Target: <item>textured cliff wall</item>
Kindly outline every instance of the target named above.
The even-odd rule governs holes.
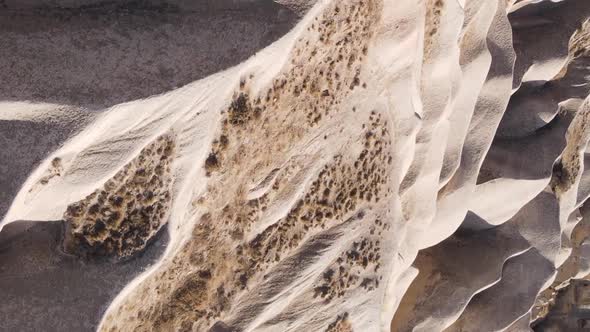
[[[10,294],[0,305],[3,325],[9,330],[190,331],[545,331],[583,328],[586,323],[584,281],[590,270],[587,246],[589,175],[585,166],[590,131],[587,69],[590,3],[584,0],[544,1],[471,0],[212,1],[16,2],[4,0],[0,20],[0,76],[0,155],[6,155],[0,167],[0,228],[0,287]],[[51,315],[38,314],[51,307]]]

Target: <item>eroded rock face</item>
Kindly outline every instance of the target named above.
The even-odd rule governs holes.
[[[586,280],[574,279],[555,291],[554,299],[554,303],[548,315],[541,321],[535,324],[534,331],[583,331],[589,327],[590,319],[590,315],[587,311],[586,307],[590,304],[590,281]]]
[[[334,323],[330,324],[326,330],[326,332],[348,332],[352,331],[351,323],[347,321],[348,313],[344,313],[343,315],[337,317],[336,321]]]
[[[42,161],[14,198],[2,226],[27,220],[62,220],[66,226],[61,242],[69,260],[101,269],[133,266],[165,227],[171,238],[159,259],[109,301],[99,325],[90,326],[101,331],[288,331],[511,331],[583,328],[587,318],[567,312],[586,303],[581,279],[590,272],[586,200],[590,195],[590,175],[586,166],[590,126],[586,68],[590,6],[588,1],[426,0],[398,0],[288,1],[264,2],[265,10],[299,20],[288,33],[277,24],[242,18],[244,36],[268,28],[268,35],[234,39],[235,30],[220,31],[210,53],[220,67],[194,72],[195,62],[183,68],[184,86],[147,98],[153,92],[109,91],[108,108],[93,100],[105,100],[93,93],[79,103],[97,108],[97,115]],[[139,9],[166,21],[193,11],[216,18],[221,13],[237,19],[254,4],[246,1],[190,2],[101,3],[92,0],[83,6],[61,4],[56,9],[77,24],[71,13],[79,12],[99,20]],[[228,58],[219,57],[218,44],[240,48]],[[165,22],[148,31],[153,36],[170,29]],[[169,41],[173,48],[188,30],[182,29]],[[29,6],[3,3],[21,15]],[[168,84],[167,75],[148,76],[159,83]],[[268,47],[261,41],[284,35]],[[134,36],[138,31],[113,27]],[[55,108],[45,108],[48,119]]]
[[[386,169],[391,163],[389,126],[383,115],[374,110],[358,117],[364,120],[352,129],[361,137],[352,150],[333,153],[333,157],[320,159],[320,151],[313,149],[304,155],[299,148],[309,143],[310,133],[321,133],[321,128],[342,118],[341,113],[355,114],[356,107],[342,105],[341,100],[368,87],[362,76],[362,67],[372,31],[371,23],[378,19],[379,1],[355,1],[347,4],[334,3],[308,25],[309,37],[299,39],[294,46],[295,52],[269,88],[257,94],[250,91],[255,76],[244,76],[227,109],[222,112],[222,127],[203,166],[210,180],[206,192],[194,198],[199,221],[187,243],[170,262],[141,286],[142,290],[124,301],[131,304],[137,296],[148,294],[154,299],[140,311],[129,310],[113,311],[107,316],[101,329],[107,331],[122,328],[156,330],[206,330],[220,319],[232,329],[242,330],[254,322],[254,312],[261,313],[267,306],[248,296],[253,290],[278,295],[282,286],[273,290],[269,284],[288,281],[268,273],[275,269],[283,269],[308,255],[320,255],[313,248],[329,247],[335,235],[325,234],[336,227],[354,223],[361,225],[363,235],[326,269],[306,292],[305,298],[316,303],[340,302],[354,289],[375,290],[379,282],[379,261],[382,254],[378,236],[390,228],[375,215],[362,212],[372,206],[384,209],[389,199],[386,192],[388,177]],[[280,204],[285,204],[286,214],[263,229],[259,229]],[[293,184],[301,181],[308,183],[298,199],[293,196]],[[337,323],[333,328],[346,330],[344,323]],[[317,160],[313,165],[306,165],[305,158]],[[302,267],[320,259],[310,257]],[[276,123],[290,123],[290,127],[277,126]],[[329,140],[325,132],[319,140]],[[315,66],[301,66],[312,62]]]
[[[171,135],[159,137],[140,152],[137,157],[121,170],[101,188],[89,195],[83,200],[69,205],[63,217],[66,223],[64,249],[68,252],[88,256],[127,258],[142,250],[167,221],[171,204],[171,191],[172,187],[171,164],[173,160],[175,144]]]

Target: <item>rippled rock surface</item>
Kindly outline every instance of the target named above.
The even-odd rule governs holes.
[[[0,0],[0,189],[0,289],[7,293],[0,304],[0,330],[25,331],[492,331],[580,331],[590,327],[588,280],[590,269],[589,174],[585,169],[590,131],[589,64],[590,54],[590,2],[583,0],[542,1],[522,0],[268,0],[24,1]]]

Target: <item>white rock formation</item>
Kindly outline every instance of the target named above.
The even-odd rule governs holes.
[[[590,195],[590,173],[584,168],[590,134],[589,62],[590,56],[590,2],[586,0],[541,1],[457,0],[180,1],[111,2],[27,1],[0,1],[0,38],[9,47],[0,51],[0,80],[8,82],[0,91],[0,189],[0,267],[0,288],[8,292],[0,308],[6,330],[192,331],[489,331],[568,330],[590,326],[590,318],[568,309],[589,294],[567,286],[590,273],[588,205],[583,204]],[[54,32],[21,21],[53,25]],[[55,315],[37,315],[49,306]]]

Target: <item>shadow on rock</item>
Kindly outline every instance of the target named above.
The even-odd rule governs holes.
[[[0,289],[2,289],[2,300],[0,304],[0,317],[2,317],[2,331],[95,331],[104,312],[112,300],[129,282],[157,260],[163,252],[168,241],[168,234],[165,229],[161,231],[155,240],[145,251],[134,258],[124,262],[115,264],[104,261],[96,261],[84,262],[74,257],[61,254],[62,221],[41,222],[19,221],[5,226],[0,235]]]

